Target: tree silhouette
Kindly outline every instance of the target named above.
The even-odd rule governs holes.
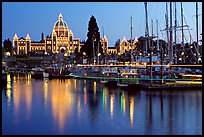
[[[8,37],[7,41],[6,38],[3,43],[5,45],[3,47],[5,48],[5,52],[9,52],[12,53],[12,43]]]
[[[97,56],[98,48],[99,46],[99,54],[100,52],[102,56],[103,54],[103,52],[100,41],[100,36],[99,29],[97,25],[95,17],[92,15],[89,21],[88,27],[88,31],[87,36],[88,37],[84,45],[81,49],[82,54],[84,52],[85,52],[89,60],[92,62],[91,60],[95,57]],[[93,51],[93,47],[94,45],[94,49]],[[94,55],[93,53],[94,51]]]

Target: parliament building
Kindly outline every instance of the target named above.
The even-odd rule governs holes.
[[[19,55],[31,53],[38,54],[45,54],[49,55],[53,53],[58,53],[62,50],[60,49],[64,49],[65,53],[70,54],[72,54],[75,50],[80,51],[80,47],[83,46],[83,43],[80,43],[80,39],[78,38],[74,38],[74,35],[70,28],[69,30],[67,23],[63,20],[63,17],[61,13],[60,14],[58,18],[58,19],[54,25],[51,35],[48,35],[45,39],[43,32],[40,41],[31,41],[31,38],[28,33],[26,37],[26,38],[21,37],[20,40],[17,35],[17,34],[14,35],[13,40],[14,54]]]

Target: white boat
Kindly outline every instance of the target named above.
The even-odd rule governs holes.
[[[128,84],[119,83],[118,81],[117,86],[122,87],[128,87]]]
[[[181,79],[176,79],[175,82],[179,84],[202,84],[202,75],[192,74],[183,74]]]
[[[183,81],[179,80],[174,81],[178,84],[202,84],[202,81],[191,81],[181,80]]]
[[[139,76],[136,70],[133,72],[132,70],[128,70],[128,73],[127,71],[120,73],[120,76],[118,80],[117,85],[119,87],[137,87],[139,84]]]
[[[49,73],[43,72],[43,78],[49,78]]]
[[[109,80],[100,80],[100,82],[104,84],[109,82],[107,81]]]

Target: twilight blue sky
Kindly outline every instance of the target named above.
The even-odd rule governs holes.
[[[37,41],[41,39],[41,33],[43,32],[45,37],[49,34],[51,34],[54,24],[58,19],[59,14],[61,12],[65,21],[68,25],[68,28],[71,29],[74,34],[74,37],[79,38],[82,40],[87,40],[88,23],[91,16],[94,15],[96,19],[99,29],[101,37],[103,36],[103,30],[109,41],[109,46],[113,46],[117,39],[121,39],[122,40],[124,36],[128,39],[130,39],[130,17],[132,14],[133,20],[133,37],[139,37],[145,34],[145,13],[144,2],[2,2],[2,41],[8,38],[12,40],[15,33],[20,37],[26,37],[26,34],[30,34],[31,40]],[[153,28],[155,36],[156,34],[156,19],[158,19],[159,25],[159,30],[164,29],[165,27],[165,22],[166,2],[148,2],[148,11],[149,31],[152,35],[152,29],[151,20],[155,21],[154,22],[154,27]],[[196,2],[183,2],[183,10],[185,19],[184,22],[184,26],[187,23],[192,30],[188,31],[184,31],[186,40],[185,42],[190,42],[189,37],[191,33],[193,40],[196,40],[196,27],[195,18],[196,10],[195,12]],[[180,26],[181,24],[180,2],[177,2],[177,20]],[[202,30],[202,15],[199,15],[199,34],[203,31]],[[166,40],[166,35],[165,31],[159,31],[159,38],[162,38]],[[200,1],[198,4],[199,14],[202,14],[202,4]],[[177,36],[177,41],[180,41],[181,37],[181,31],[178,31]],[[174,24],[174,12],[173,14],[173,26]],[[173,5],[173,12],[174,10],[174,2]],[[202,37],[199,35],[199,40]]]

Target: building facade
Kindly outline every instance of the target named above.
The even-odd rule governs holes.
[[[69,30],[67,23],[63,20],[63,17],[61,13],[60,14],[58,18],[58,19],[54,25],[52,33],[45,38],[43,33],[40,41],[31,41],[31,38],[28,33],[25,39],[22,37],[19,39],[16,33],[13,38],[13,42],[14,54],[20,55],[25,54],[31,53],[38,54],[45,54],[49,55],[54,53],[58,53],[63,49],[68,55],[73,53],[76,51],[80,51],[81,46],[83,46],[84,45],[80,43],[80,39],[78,38],[74,38],[74,35],[70,28]]]

